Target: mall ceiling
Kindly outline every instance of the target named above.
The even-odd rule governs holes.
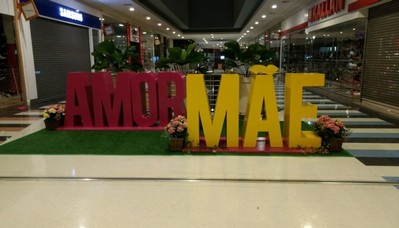
[[[161,34],[170,38],[179,39],[192,39],[204,47],[213,47],[229,40],[252,41],[260,34],[278,25],[283,20],[289,17],[313,2],[315,0],[76,0],[79,2],[102,11],[107,18],[119,23],[128,22],[134,25],[139,25],[144,29],[148,31]],[[134,8],[134,11],[129,11],[130,8]],[[278,8],[272,8],[274,4]]]
[[[178,28],[184,33],[213,33],[218,32],[222,33],[227,32],[240,32],[248,22],[259,7],[262,4],[263,0],[203,0],[199,1],[181,0],[139,0],[138,2],[142,4],[149,9]]]

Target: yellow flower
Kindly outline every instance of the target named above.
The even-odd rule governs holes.
[[[43,115],[44,118],[46,119],[50,117],[48,113],[44,112]]]

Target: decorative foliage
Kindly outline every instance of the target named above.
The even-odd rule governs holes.
[[[59,120],[63,118],[64,118],[65,114],[65,106],[62,104],[53,104],[55,105],[50,105],[50,107],[46,108],[43,113],[44,120]]]
[[[168,58],[163,57],[156,63],[156,67],[159,68],[166,68],[174,70],[180,71],[185,74],[186,73],[191,69],[195,69],[196,68],[196,64],[200,64],[204,61],[204,57],[203,53],[197,51],[196,48],[196,44],[192,43],[185,49],[183,49],[179,47],[173,47],[168,49],[169,54]]]
[[[181,115],[179,115],[173,119],[165,126],[164,130],[164,134],[169,137],[174,138],[186,138],[188,133],[187,132],[187,121],[185,117]]]
[[[110,40],[106,40],[98,44],[97,48],[91,53],[94,56],[95,62],[91,69],[98,71],[105,70],[113,72],[120,72],[124,70],[130,70],[137,71],[142,70],[143,67],[139,61],[139,53],[135,50],[136,46],[129,46],[122,50],[116,47],[114,43]]]
[[[229,41],[223,45],[227,48],[223,51],[223,55],[225,55],[226,59],[225,65],[232,68],[237,70],[239,74],[240,74],[246,77],[251,77],[252,73],[248,70],[251,66],[256,64],[265,65],[271,64],[276,57],[274,52],[270,51],[267,47],[258,43],[253,44],[249,45],[247,49],[242,49],[237,41]]]

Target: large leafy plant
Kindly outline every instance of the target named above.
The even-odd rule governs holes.
[[[125,70],[129,70],[138,71],[142,69],[142,65],[139,61],[139,55],[136,51],[134,46],[129,46],[122,50],[115,46],[115,44],[110,40],[106,40],[98,44],[97,48],[91,53],[94,57],[95,62],[91,68],[97,71],[104,70],[114,72],[120,72]]]
[[[252,73],[248,70],[251,66],[256,64],[267,65],[271,63],[276,57],[274,52],[270,51],[267,47],[258,43],[253,44],[249,45],[247,49],[242,49],[237,41],[229,41],[223,45],[227,48],[223,52],[223,54],[226,58],[225,65],[236,70],[236,72],[246,77],[250,77]]]
[[[166,59],[166,57],[161,57],[161,59],[156,63],[157,68],[167,68],[169,69],[181,71],[181,72],[186,73],[190,70],[196,68],[196,65],[201,63],[204,61],[204,57],[203,53],[197,51],[196,48],[196,44],[192,43],[185,49],[178,47],[173,47],[168,49],[169,55]]]

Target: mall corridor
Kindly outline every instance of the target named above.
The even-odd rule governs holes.
[[[292,156],[95,156],[81,155],[77,156],[9,155],[0,155],[0,213],[1,227],[78,227],[82,228],[97,227],[304,227],[397,227],[399,223],[399,126],[360,112],[305,90],[303,99],[318,105],[318,114],[340,118],[354,132],[343,145],[354,157]],[[12,136],[7,141],[44,127],[39,109],[18,113],[11,117],[0,118],[0,128],[4,139]],[[279,108],[284,106],[284,93],[282,85],[277,85],[276,92]]]

